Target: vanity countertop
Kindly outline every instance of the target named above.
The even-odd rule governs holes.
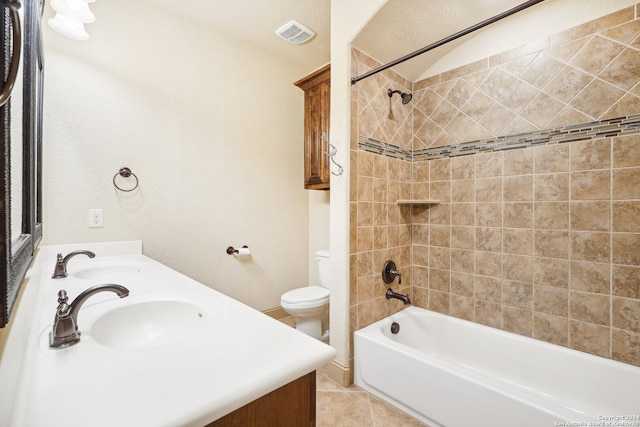
[[[26,340],[25,346],[18,386],[14,391],[9,427],[62,426],[188,426],[201,427],[270,392],[326,364],[335,357],[335,349],[177,272],[141,253],[141,242],[124,242],[124,246],[115,244],[94,244],[41,248],[32,270],[29,286],[32,293],[33,313]],[[62,288],[68,292],[70,302],[85,289],[104,282],[121,284],[130,290],[129,296],[121,299],[111,292],[103,292],[90,297],[79,312],[78,318],[81,340],[78,344],[62,349],[49,349],[48,334],[51,329],[57,304],[57,293]],[[137,304],[151,301],[183,301],[185,307],[199,307],[196,318],[191,318],[175,340],[154,337],[151,332],[138,341],[135,334],[145,326],[131,314],[144,312]],[[127,328],[116,339],[115,345],[105,340],[98,327],[102,314],[131,305],[134,310],[113,312],[131,322],[132,328]],[[96,258],[77,257],[68,263],[69,277],[62,279],[51,279],[56,253],[82,248],[94,251]],[[163,312],[156,318],[162,321],[174,314]],[[6,399],[10,393],[2,393],[0,399]],[[4,357],[1,364],[12,363]],[[16,322],[26,320],[18,316]]]

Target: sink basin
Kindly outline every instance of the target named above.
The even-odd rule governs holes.
[[[81,279],[100,280],[108,280],[119,277],[140,273],[143,267],[143,263],[121,263],[117,264],[106,264],[93,266],[81,269],[75,272],[71,272],[70,275]]]
[[[160,300],[142,301],[114,308],[97,317],[91,326],[89,332],[94,341],[105,346],[131,349],[164,346],[179,343],[197,336],[205,331],[216,315],[211,309],[192,301],[187,301],[164,299]]]

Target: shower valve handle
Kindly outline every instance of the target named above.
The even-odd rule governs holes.
[[[385,284],[392,284],[396,277],[398,277],[399,281],[398,283],[401,284],[401,274],[398,270],[394,261],[389,260],[384,263],[382,271],[382,278]]]

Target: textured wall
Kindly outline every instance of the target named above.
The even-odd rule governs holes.
[[[44,244],[143,239],[144,253],[210,286],[261,310],[278,307],[281,293],[309,282],[309,195],[303,188],[303,92],[292,83],[310,72],[189,21],[183,20],[145,2],[110,1],[92,4],[98,20],[87,27],[92,39],[81,43],[60,36],[45,25],[46,75],[44,134]],[[117,192],[110,181],[121,166],[129,166],[140,179],[140,188],[132,193]],[[88,229],[88,208],[104,208],[104,229]],[[228,245],[251,247],[252,259],[240,261],[224,253]]]

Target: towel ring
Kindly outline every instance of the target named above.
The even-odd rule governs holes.
[[[134,190],[138,187],[139,183],[139,181],[136,175],[127,167],[124,167],[120,168],[119,172],[114,175],[113,179],[113,183],[115,187],[119,190],[123,192],[130,192]],[[124,189],[117,185],[116,180],[116,179],[119,175],[120,176],[124,178],[128,178],[131,176],[133,176],[135,180],[135,184],[132,188],[128,189]]]

